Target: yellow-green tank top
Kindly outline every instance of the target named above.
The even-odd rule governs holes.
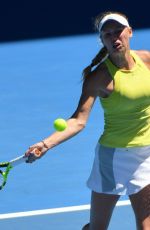
[[[133,69],[129,70],[121,70],[116,67],[108,58],[104,61],[114,81],[114,90],[108,98],[100,98],[101,104],[104,110],[104,130],[99,140],[99,142],[103,145],[111,147],[130,147],[143,146],[150,145],[150,71],[138,56],[132,50],[131,53],[135,61],[135,65]]]

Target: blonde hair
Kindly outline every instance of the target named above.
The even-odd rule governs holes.
[[[84,81],[87,76],[88,78],[88,76],[91,72],[92,71],[92,67],[96,66],[101,63],[101,62],[108,54],[107,49],[106,47],[102,47],[100,50],[92,60],[90,64],[85,68],[84,69],[82,73],[82,74]],[[119,12],[115,12],[109,11],[110,12],[105,12],[96,16],[94,22],[94,26],[97,31],[99,31],[99,24],[102,19],[107,15],[112,14],[118,14],[124,17],[128,20],[128,18],[123,14]]]

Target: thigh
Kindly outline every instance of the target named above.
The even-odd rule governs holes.
[[[150,230],[150,185],[148,185],[139,192],[135,194],[129,196],[131,203],[132,206],[135,214],[137,225],[137,229],[148,229]]]
[[[102,230],[106,230],[109,224],[112,213],[115,206],[120,196],[118,195],[112,195],[100,193],[92,192],[91,201],[90,221],[90,230],[97,230],[101,229]]]

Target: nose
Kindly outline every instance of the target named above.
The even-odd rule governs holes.
[[[117,38],[118,40],[118,36],[115,32],[111,34],[111,40],[112,42],[116,42]]]

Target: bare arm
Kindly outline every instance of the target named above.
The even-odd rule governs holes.
[[[51,148],[69,139],[79,133],[85,126],[89,116],[89,114],[94,103],[96,96],[94,92],[94,89],[90,89],[92,88],[89,83],[91,82],[87,80],[88,81],[85,81],[83,85],[82,92],[78,106],[76,110],[72,116],[67,120],[67,128],[62,132],[56,132],[51,135],[52,136],[47,137],[44,141],[49,148]]]
[[[42,142],[40,142],[32,146],[27,150],[26,154],[28,157],[30,153],[35,149],[39,149],[41,152],[41,156],[45,154],[46,151],[50,149],[69,139],[79,133],[85,126],[89,116],[91,110],[95,100],[97,96],[96,84],[92,77],[91,76],[83,82],[82,93],[76,110],[74,113],[67,121],[68,126],[67,127],[64,131],[60,132],[55,132],[48,137],[44,139],[45,146],[44,147]]]

